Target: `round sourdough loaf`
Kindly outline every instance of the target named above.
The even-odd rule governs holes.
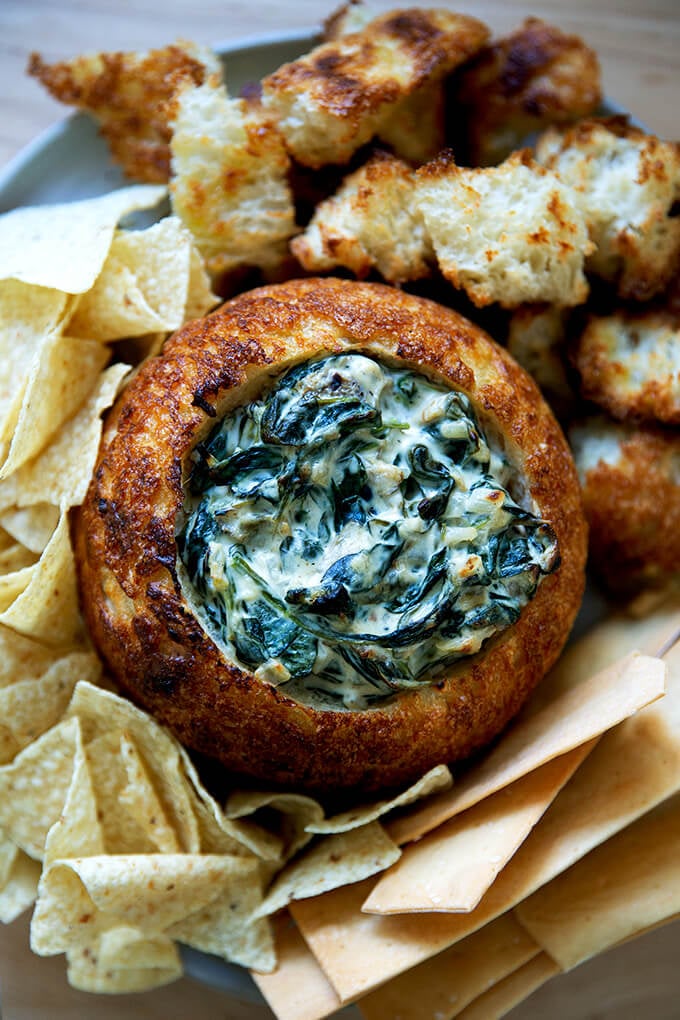
[[[189,323],[168,341],[162,354],[146,363],[123,392],[109,416],[90,490],[74,527],[83,610],[94,642],[124,692],[169,727],[186,746],[218,760],[234,773],[299,790],[368,792],[408,783],[436,764],[460,760],[488,742],[506,725],[562,651],[583,593],[586,535],[576,471],[563,434],[530,377],[480,329],[451,310],[383,285],[329,279],[306,279],[268,286],[240,295],[204,319]],[[258,397],[284,369],[320,355],[356,350],[418,372],[470,398],[482,425],[499,438],[517,469],[528,502],[553,529],[559,546],[560,566],[543,579],[516,622],[486,642],[477,654],[458,660],[428,681],[359,710],[302,703],[228,658],[198,620],[183,589],[177,543],[192,450],[229,411]]]

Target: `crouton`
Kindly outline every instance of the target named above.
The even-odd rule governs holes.
[[[583,273],[584,256],[591,248],[582,214],[571,205],[571,193],[554,174],[537,165],[526,151],[516,153],[499,167],[472,170],[458,167],[451,152],[446,150],[437,159],[416,170],[416,202],[422,213],[442,274],[456,286],[463,289],[478,308],[498,301],[502,307],[513,308],[525,303],[547,302],[570,307],[585,301],[589,289]]]
[[[419,165],[435,157],[445,144],[445,104],[444,85],[437,81],[423,86],[395,105],[380,124],[377,134],[379,141],[388,146],[398,156],[414,165]]]
[[[224,87],[207,84],[194,88],[184,88],[177,99],[173,116],[171,201],[174,212],[190,230],[211,273],[223,272],[242,265],[274,268],[287,254],[287,241],[295,231],[295,214],[287,176],[289,160],[281,138],[275,128],[263,115],[259,106],[241,99],[229,98]]]
[[[380,15],[380,10],[364,3],[363,0],[349,0],[333,12],[324,20],[322,36],[324,42],[330,42],[352,33],[363,30],[371,20]]]
[[[568,310],[551,305],[524,305],[513,312],[509,322],[507,346],[509,352],[535,380],[559,418],[568,414],[574,406],[576,394],[569,380],[566,350],[567,326],[569,315]]]
[[[328,163],[345,163],[358,148],[372,138],[397,104],[427,84],[438,81],[477,51],[487,41],[488,29],[476,19],[442,10],[405,9],[386,13],[370,21],[364,29],[323,44],[296,61],[285,65],[264,79],[262,85],[263,104],[277,122],[291,154],[304,165],[315,167]]]
[[[680,218],[673,215],[675,203],[680,199],[680,145],[663,141],[630,125],[624,117],[581,122],[562,134],[552,128],[538,140],[536,152],[538,161],[556,171],[565,182],[575,189],[596,248],[587,263],[587,270],[615,285],[619,296],[644,302],[663,290],[677,270],[680,259]]]
[[[397,156],[414,164],[420,164],[432,158],[445,146],[445,99],[443,82],[438,81],[426,84],[395,104],[376,130],[377,138],[391,149]],[[324,23],[323,38],[325,42],[336,40],[350,33],[362,30],[380,14],[379,10],[364,3],[360,0],[350,0],[331,15]]]
[[[483,49],[461,73],[453,101],[461,106],[463,139],[456,151],[459,161],[484,166],[498,163],[526,142],[528,136],[551,125],[568,123],[595,112],[601,101],[600,65],[597,56],[578,36],[569,35],[537,18],[527,18],[518,29]]]
[[[677,472],[680,461],[680,438],[677,434],[652,428],[634,428],[603,418],[589,419],[574,426],[570,432],[570,439],[582,485],[585,512],[590,526],[590,562],[596,574],[615,595],[627,597],[636,594],[641,586],[666,584],[680,572],[680,477]]]
[[[429,269],[427,261],[430,251],[422,217],[414,205],[414,173],[407,164],[386,153],[377,153],[364,165],[347,177],[336,194],[319,205],[305,233],[293,239],[291,249],[305,269],[316,272],[329,270],[337,266],[347,267],[359,278],[365,277],[373,269],[377,269],[387,282],[398,283],[428,275]]]
[[[200,85],[209,80],[221,81],[221,64],[216,54],[191,42],[180,42],[163,48],[143,53],[112,52],[78,56],[73,60],[48,64],[35,52],[30,58],[28,73],[39,79],[55,99],[89,113],[94,116],[115,160],[129,177],[144,182],[165,182],[169,179],[170,161],[170,142],[169,109],[179,88],[186,83]]]
[[[591,316],[574,350],[573,359],[581,378],[583,396],[606,409],[616,418],[664,422],[668,424],[680,424],[680,317],[662,308],[651,308],[636,312],[621,310],[607,316]]]

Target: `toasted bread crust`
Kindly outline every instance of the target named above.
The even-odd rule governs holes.
[[[501,161],[530,134],[552,124],[564,124],[593,113],[601,102],[600,68],[596,53],[577,36],[569,35],[537,18],[526,18],[518,29],[484,48],[463,71],[457,96],[458,101],[466,111],[467,143],[464,155],[472,165],[489,165]]]
[[[614,285],[620,298],[643,302],[661,293],[676,276],[680,262],[680,222],[675,214],[675,206],[680,196],[680,144],[664,141],[639,129],[622,116],[580,121],[564,132],[551,127],[536,142],[536,157],[539,162],[557,172],[567,186],[573,189],[574,201],[582,210],[595,248],[586,265],[587,270]]]
[[[386,13],[372,20],[361,30],[323,44],[297,60],[284,65],[262,81],[263,103],[275,119],[291,154],[304,166],[318,167],[326,163],[345,163],[357,149],[374,135],[397,105],[422,88],[437,82],[479,50],[488,39],[488,28],[476,19],[439,9],[409,8]]]
[[[577,461],[582,472],[584,503],[590,529],[590,562],[599,578],[614,595],[630,597],[638,593],[640,587],[662,584],[680,575],[680,486],[677,480],[677,464],[680,457],[680,438],[676,432],[645,427],[635,428],[609,423],[604,428],[598,419],[580,424],[572,433],[577,439]],[[586,444],[589,437],[599,440],[606,436],[611,444],[611,456],[593,461]]]
[[[572,358],[581,378],[581,389],[584,397],[598,404],[619,420],[647,421],[675,425],[680,424],[680,381],[678,377],[680,329],[680,317],[672,311],[653,306],[637,312],[619,310],[608,316],[591,316],[573,351]]]
[[[460,759],[488,741],[506,724],[560,653],[582,596],[586,535],[575,468],[564,437],[531,379],[477,327],[448,309],[381,285],[307,278],[242,294],[208,317],[190,324],[169,340],[163,355],[149,362],[121,396],[109,418],[96,470],[75,530],[83,610],[95,642],[124,690],[171,728],[185,744],[222,761],[229,769],[273,783],[321,791],[385,789],[412,780],[436,763]],[[381,706],[364,711],[318,710],[298,703],[227,661],[193,616],[183,596],[176,570],[175,521],[183,500],[182,467],[194,444],[229,407],[252,398],[272,376],[288,365],[320,353],[354,347],[395,359],[469,393],[487,427],[498,430],[523,470],[538,508],[556,530],[562,558],[560,569],[544,579],[516,625],[498,637],[479,655],[456,665],[430,685],[398,695]]]
[[[108,52],[78,56],[72,60],[48,64],[36,52],[31,55],[27,73],[37,78],[55,99],[91,113],[99,122],[101,132],[110,147],[112,155],[130,178],[153,183],[167,182],[170,176],[170,114],[177,91],[185,84],[201,85],[210,78],[220,79],[219,59],[208,50],[187,43],[171,45],[145,53]]]

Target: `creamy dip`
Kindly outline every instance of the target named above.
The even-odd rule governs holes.
[[[449,663],[478,652],[484,642],[516,621],[544,575],[558,567],[557,541],[551,527],[509,495],[523,490],[523,480],[500,447],[484,435],[470,400],[460,392],[439,386],[420,373],[395,367],[367,354],[348,352],[308,361],[283,374],[260,399],[231,411],[193,452],[177,540],[185,592],[203,626],[229,659],[299,701],[326,708],[365,709],[399,691],[433,681]]]

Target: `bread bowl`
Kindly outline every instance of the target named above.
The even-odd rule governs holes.
[[[236,297],[204,319],[191,322],[167,342],[162,356],[148,361],[120,397],[108,418],[96,470],[74,529],[82,605],[94,641],[124,692],[171,728],[185,745],[216,759],[234,773],[272,784],[321,792],[369,792],[410,782],[435,764],[462,759],[493,738],[513,716],[560,653],[580,603],[584,581],[586,533],[576,472],[563,434],[530,377],[480,329],[451,310],[383,285],[314,278],[263,287]],[[219,629],[204,597],[227,553],[213,522],[203,548],[203,574],[187,551],[198,503],[233,493],[233,463],[222,477],[218,465],[249,449],[252,432],[236,450],[223,439],[256,422],[279,456],[311,443],[320,458],[331,455],[345,428],[341,414],[330,431],[318,431],[320,418],[293,415],[296,435],[282,427],[282,411],[335,388],[370,405],[378,388],[395,394],[397,381],[411,378],[420,394],[421,426],[431,438],[445,421],[478,443],[469,464],[488,479],[487,468],[502,462],[509,492],[478,481],[492,502],[500,500],[511,541],[522,539],[527,571],[506,574],[513,624],[481,634],[484,644],[441,651],[442,628],[456,632],[450,611],[466,585],[460,569],[451,595],[452,563],[462,548],[471,552],[475,594],[463,613],[465,628],[475,631],[467,610],[488,603],[500,577],[484,575],[483,551],[452,540],[443,577],[408,579],[417,545],[409,544],[406,568],[391,556],[372,595],[357,583],[357,557],[388,546],[384,528],[375,540],[342,547],[343,520],[310,556],[287,569],[278,550],[266,571],[241,533],[238,564],[259,588],[237,590],[241,624],[259,598],[316,640],[352,647],[363,685],[359,699],[316,692],[272,654],[258,666],[256,650]],[[375,515],[387,528],[394,505],[416,507],[403,529],[445,534],[438,517],[447,501],[423,490],[407,500],[403,473]],[[400,682],[365,698],[365,663],[385,663],[393,653]],[[281,524],[279,472],[288,470],[279,459],[270,477],[270,511],[258,515],[265,531]],[[406,632],[406,624],[419,622],[420,595],[437,598],[447,584],[448,603],[436,607],[437,624]],[[405,614],[403,631],[396,637],[375,607],[394,581],[391,616]],[[328,593],[330,547],[353,566]],[[412,424],[379,420],[379,434],[406,433]],[[447,487],[464,499],[476,487],[464,479]],[[264,616],[255,635],[266,651],[269,624]],[[423,637],[435,651],[431,670],[423,658]],[[327,490],[331,475],[321,473],[319,490]],[[438,473],[423,453],[425,475]],[[376,417],[363,418],[375,439]],[[413,616],[404,601],[406,590],[413,596]],[[324,661],[353,658],[324,652]]]

